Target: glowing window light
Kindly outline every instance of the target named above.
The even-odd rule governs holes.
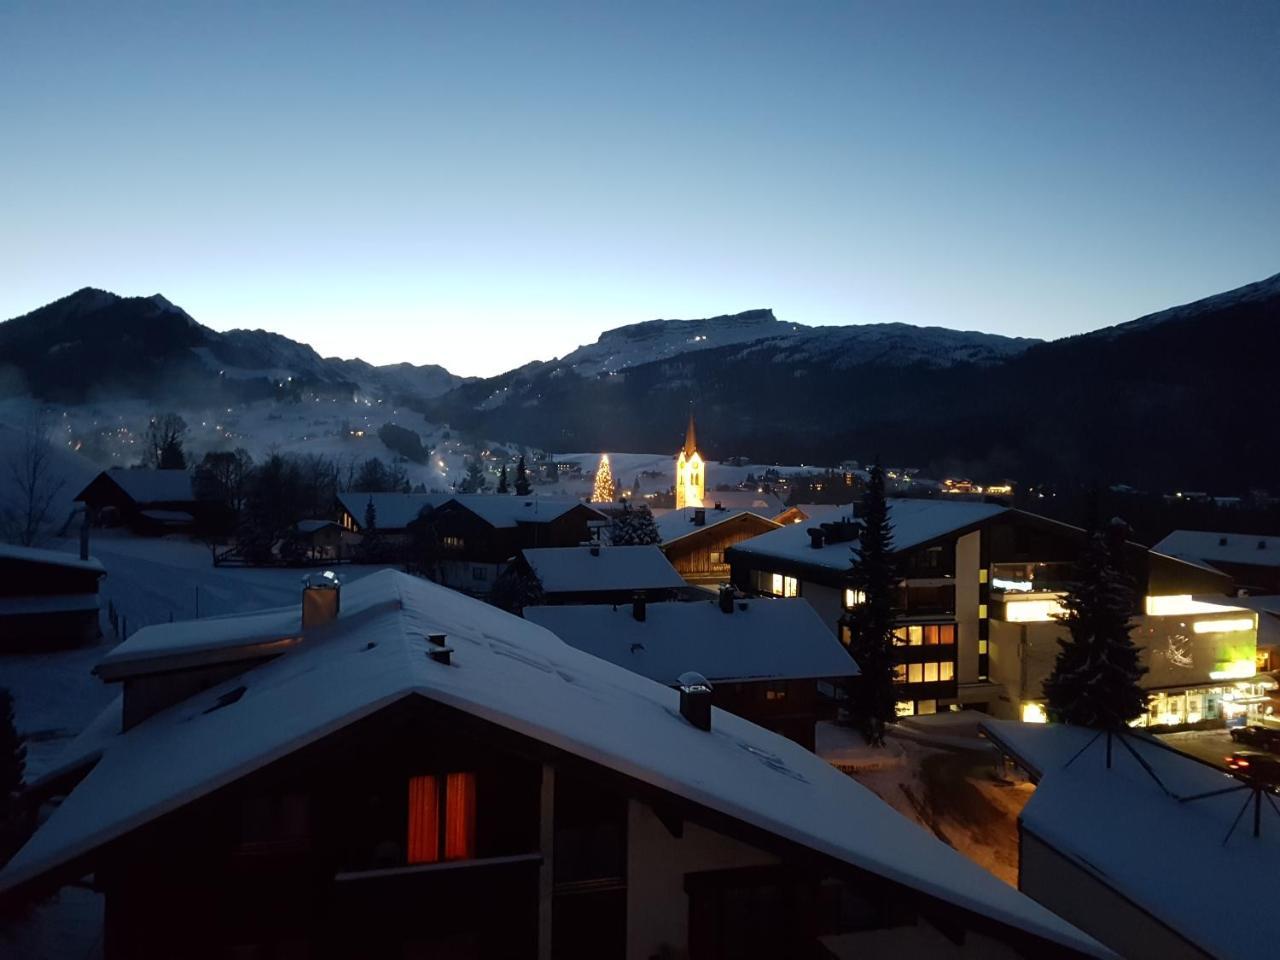
[[[1253,617],[1243,617],[1230,619],[1197,621],[1192,624],[1193,632],[1198,634],[1217,633],[1226,633],[1252,631],[1255,625]]]
[[[1252,660],[1242,659],[1227,663],[1224,669],[1211,671],[1209,675],[1212,680],[1247,679],[1256,675],[1256,663]]]
[[[1048,723],[1048,716],[1045,708],[1043,704],[1032,702],[1023,702],[1021,709],[1021,718],[1023,723]]]
[[[1146,596],[1145,601],[1145,613],[1154,616],[1179,616],[1184,615],[1222,613],[1238,611],[1243,608],[1220,604],[1194,600],[1191,595],[1169,595],[1165,596]]]
[[[1066,613],[1066,609],[1058,599],[1029,599],[1006,602],[1004,619],[1008,622],[1050,622]]]
[[[991,584],[994,588],[1010,592],[1031,592],[1034,588],[1034,583],[1030,581],[1011,580],[1000,578],[993,578]]]

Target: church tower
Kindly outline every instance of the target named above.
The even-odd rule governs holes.
[[[675,488],[676,508],[693,507],[702,507],[705,489],[704,482],[704,463],[696,447],[696,433],[693,415],[691,408],[684,446],[679,454],[677,462]]]

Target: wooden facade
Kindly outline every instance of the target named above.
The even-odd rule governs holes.
[[[674,567],[690,583],[708,583],[727,582],[730,576],[730,566],[725,557],[725,551],[735,544],[778,528],[779,524],[751,513],[741,513],[716,523],[713,511],[707,511],[708,524],[692,528],[690,532],[663,545],[663,550]]]
[[[93,642],[101,636],[99,617],[99,582],[106,572],[95,562],[76,562],[74,555],[49,551],[20,549],[0,551],[0,649],[29,651],[71,646]]]

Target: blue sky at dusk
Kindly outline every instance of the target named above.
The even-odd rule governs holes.
[[[264,327],[313,344],[323,354],[440,363],[461,374],[485,374],[565,353],[610,327],[659,317],[700,317],[764,306],[807,325],[894,321],[1051,338],[1107,325],[1280,272],[1280,4],[1263,2],[953,3],[159,3],[5,2],[0,9],[0,317],[15,316],[88,284],[127,294],[163,293],[212,328]]]

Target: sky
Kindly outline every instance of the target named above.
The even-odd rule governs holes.
[[[266,328],[311,344],[324,355],[441,364],[462,375],[485,375],[568,352],[612,327],[657,318],[698,318],[769,306],[780,319],[814,325],[896,321],[1050,339],[1102,327],[1280,272],[1280,4],[1272,2],[954,2],[442,3],[80,3],[4,0],[0,23],[0,318],[19,315],[86,285],[129,295],[163,294],[213,329]]]

